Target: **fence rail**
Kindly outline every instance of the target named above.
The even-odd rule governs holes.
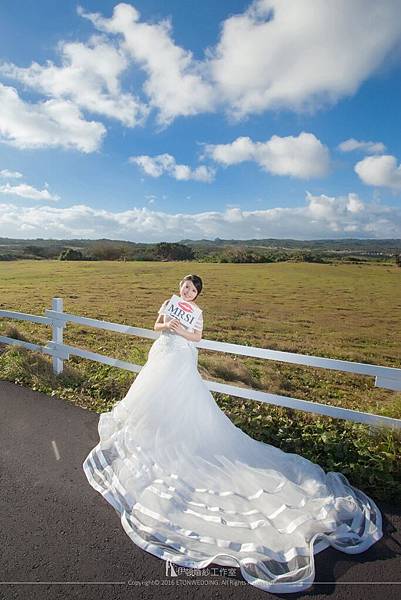
[[[52,309],[45,309],[45,317],[9,310],[0,310],[0,318],[6,318],[33,322],[52,327],[52,339],[44,346],[0,335],[0,343],[20,346],[52,356],[53,362],[53,370],[56,375],[62,373],[64,361],[74,355],[134,372],[139,372],[142,366],[63,343],[63,332],[68,322],[124,334],[156,339],[160,334],[153,330],[85,317],[63,312],[63,298],[52,298]],[[401,368],[396,368],[294,353],[202,339],[196,346],[208,350],[333,370],[355,373],[375,377],[375,386],[401,392]],[[401,420],[389,417],[294,398],[216,382],[203,379],[209,390],[246,399],[260,401],[276,405],[358,422],[370,425],[401,428]]]

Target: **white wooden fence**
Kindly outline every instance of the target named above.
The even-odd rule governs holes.
[[[0,317],[11,319],[23,320],[46,325],[52,328],[52,339],[44,346],[10,338],[5,336],[0,336],[0,343],[17,345],[52,356],[54,374],[60,374],[63,370],[63,361],[74,355],[138,373],[142,366],[72,346],[63,343],[63,329],[69,322],[125,334],[155,339],[161,334],[152,330],[84,317],[63,312],[63,298],[53,298],[51,310],[45,309],[45,316],[39,316],[13,311],[0,310]],[[235,344],[212,341],[203,339],[195,345],[204,349],[246,356],[366,375],[375,377],[375,386],[401,392],[401,368],[395,368],[286,352]],[[286,407],[367,424],[371,426],[380,425],[401,428],[401,419],[397,419],[323,404],[231,385],[211,381],[203,380],[210,390],[242,398],[260,401]]]

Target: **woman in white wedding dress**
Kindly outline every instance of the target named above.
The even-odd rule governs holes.
[[[203,322],[202,312],[196,330],[184,328],[176,319],[162,314],[163,304],[154,327],[160,334],[151,347],[147,360],[125,396],[111,410],[100,415],[98,427],[100,441],[83,462],[83,468],[89,482],[118,512],[124,530],[134,543],[156,556],[182,566],[201,569],[211,564],[238,567],[246,581],[258,588],[271,592],[290,593],[308,589],[315,579],[314,555],[330,546],[349,554],[361,553],[382,537],[382,515],[375,502],[362,491],[352,486],[340,472],[325,472],[320,466],[297,454],[286,453],[271,445],[255,440],[233,424],[218,406],[198,371],[196,342],[201,339]],[[180,283],[180,297],[192,305],[202,289],[202,281],[197,275],[187,275]]]

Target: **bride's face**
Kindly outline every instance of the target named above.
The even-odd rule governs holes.
[[[191,280],[186,280],[183,284],[180,289],[180,294],[183,299],[188,301],[192,301],[196,297],[198,293],[197,289],[194,285]]]

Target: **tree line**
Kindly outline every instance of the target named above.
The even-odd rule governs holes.
[[[286,261],[320,263],[329,263],[340,260],[344,262],[363,263],[372,260],[395,261],[397,265],[401,267],[401,254],[393,254],[381,253],[381,256],[364,252],[354,252],[347,254],[321,249],[258,247],[251,245],[237,243],[224,245],[194,244],[175,242],[162,242],[154,244],[136,244],[107,240],[101,240],[82,246],[64,246],[60,243],[43,245],[28,244],[19,246],[11,252],[8,250],[0,254],[0,260],[33,259],[37,260],[56,259],[63,261],[95,261],[104,260],[127,261],[189,261],[223,263],[268,263]]]

